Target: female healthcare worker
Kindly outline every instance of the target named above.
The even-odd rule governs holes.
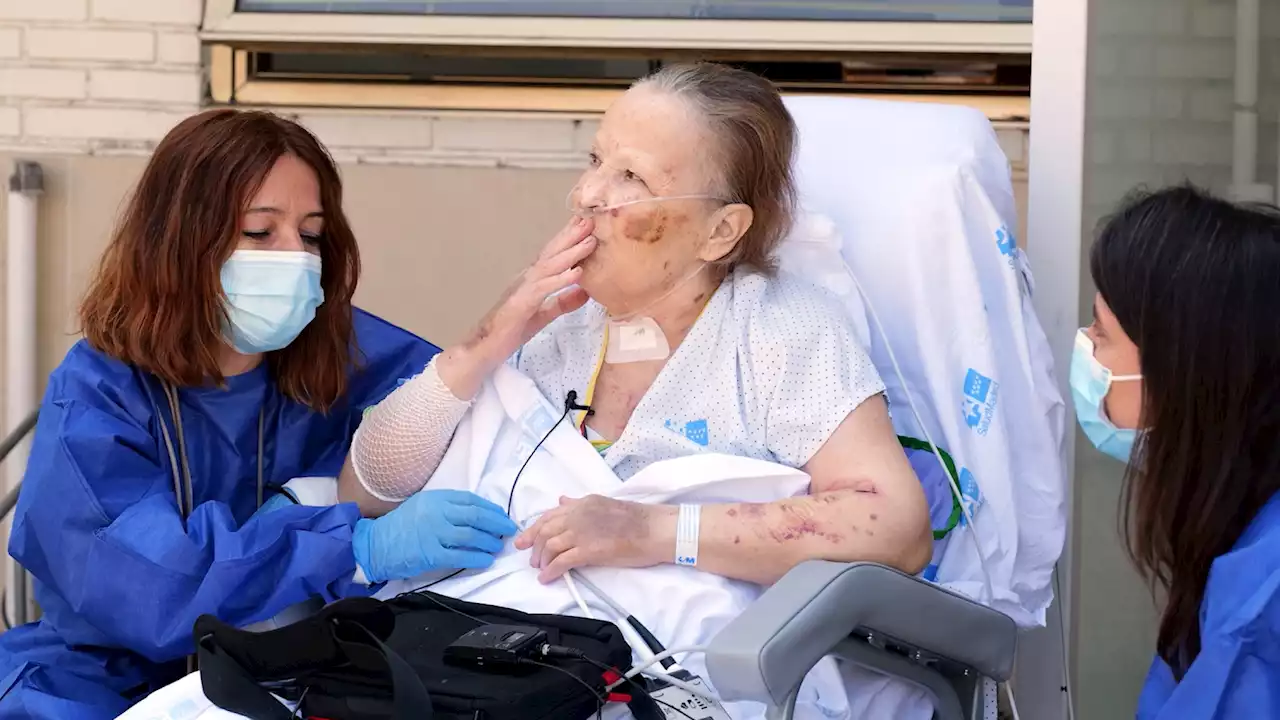
[[[1094,324],[1079,333],[1070,374],[1078,418],[1086,434],[1102,452],[1128,463],[1124,491],[1128,551],[1145,577],[1168,597],[1160,622],[1156,655],[1139,702],[1139,720],[1280,718],[1280,319],[1280,209],[1233,205],[1183,186],[1142,196],[1126,204],[1104,227],[1091,252],[1091,273],[1097,289]]]
[[[43,620],[0,635],[0,718],[112,719],[148,691],[179,678],[193,649],[191,627],[206,612],[237,626],[255,623],[305,599],[370,593],[369,584],[440,568],[484,567],[516,528],[499,508],[469,493],[431,492],[377,520],[360,519],[356,504],[319,508],[291,505],[258,513],[270,483],[306,475],[337,476],[362,412],[423,367],[438,350],[421,339],[351,307],[360,265],[354,237],[342,210],[339,174],[321,145],[302,127],[269,114],[218,110],[184,120],[159,144],[137,187],[80,310],[85,335],[50,377],[13,526],[9,552],[34,575]]]

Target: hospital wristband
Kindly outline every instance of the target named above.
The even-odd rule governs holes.
[[[699,505],[682,504],[679,508],[677,523],[675,558],[675,564],[684,566],[693,567],[697,565],[698,556],[701,508]]]

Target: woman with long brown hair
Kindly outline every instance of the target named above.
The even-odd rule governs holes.
[[[1133,198],[1104,226],[1091,252],[1091,273],[1097,288],[1094,323],[1079,333],[1070,375],[1078,416],[1086,435],[1100,450],[1128,464],[1124,486],[1125,534],[1130,554],[1146,578],[1165,598],[1154,661],[1139,702],[1140,720],[1255,718],[1280,718],[1280,320],[1280,210],[1270,206],[1237,206],[1185,186]]]
[[[84,339],[73,347],[49,380],[13,525],[10,552],[34,577],[43,619],[0,635],[0,718],[113,719],[140,697],[184,674],[195,618],[210,613],[233,625],[252,625],[302,601],[371,593],[370,584],[436,569],[486,566],[515,528],[501,509],[469,493],[441,492],[375,520],[362,519],[355,503],[320,508],[291,504],[271,488],[294,477],[337,476],[363,412],[428,364],[438,348],[351,306],[360,266],[356,242],[342,209],[341,184],[335,164],[315,138],[296,124],[266,113],[215,110],[184,120],[160,143],[141,177],[80,309]]]

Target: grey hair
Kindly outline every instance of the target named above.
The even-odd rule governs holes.
[[[636,87],[647,87],[681,98],[702,118],[716,145],[713,156],[716,160],[723,199],[748,205],[753,211],[752,223],[735,248],[719,262],[729,270],[740,264],[761,272],[772,272],[776,266],[774,252],[790,229],[796,206],[796,191],[792,165],[798,134],[794,121],[773,84],[759,75],[724,65],[706,62],[668,65],[637,82]]]

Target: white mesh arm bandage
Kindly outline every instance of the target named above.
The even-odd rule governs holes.
[[[471,403],[456,398],[440,378],[434,357],[421,373],[403,384],[375,406],[369,409],[354,435],[351,454],[355,474],[361,485],[374,497],[387,502],[399,502],[411,496],[425,485],[443,457],[458,425]]]

